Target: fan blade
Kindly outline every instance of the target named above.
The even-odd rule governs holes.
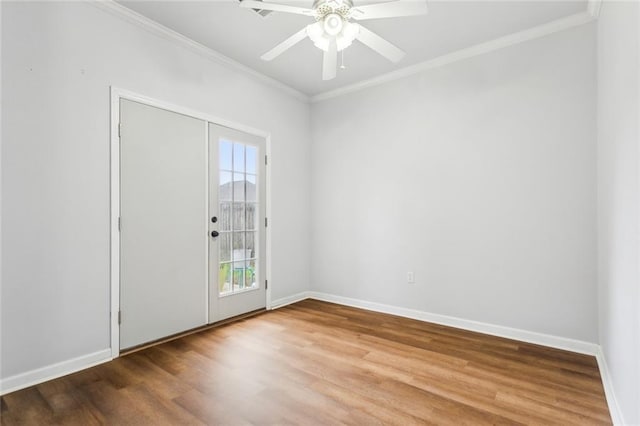
[[[262,10],[269,10],[278,12],[282,12],[305,15],[308,16],[315,16],[315,11],[312,9],[293,6],[270,3],[254,0],[241,0],[240,7],[247,8]]]
[[[378,19],[383,18],[400,17],[407,16],[422,15],[427,13],[427,5],[425,0],[398,0],[396,1],[360,6],[351,8],[351,17],[356,20]]]
[[[301,30],[288,38],[261,56],[261,60],[269,61],[273,59],[281,54],[302,40],[307,37],[307,26]]]
[[[398,62],[406,53],[381,37],[362,26],[358,24],[353,24],[359,26],[358,34],[356,38],[361,42],[384,57],[393,62]]]
[[[330,40],[328,50],[324,52],[323,59],[323,80],[330,80],[336,77],[337,53],[337,44],[336,37],[334,37]]]

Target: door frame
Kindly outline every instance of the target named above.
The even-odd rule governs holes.
[[[266,131],[250,127],[240,123],[187,108],[165,101],[146,96],[141,94],[114,86],[110,86],[110,252],[110,341],[112,358],[117,358],[120,353],[119,341],[120,335],[120,325],[118,319],[118,313],[120,309],[120,234],[119,227],[120,205],[120,141],[119,132],[120,110],[120,100],[125,99],[209,122],[260,137],[265,137],[265,153],[267,158],[271,158],[271,134]],[[265,230],[266,246],[265,260],[266,264],[265,279],[271,282],[271,227],[267,226]],[[266,217],[271,218],[271,168],[267,165],[265,174],[266,182]],[[271,309],[271,284],[266,288],[266,309]],[[207,157],[208,162],[208,124],[206,136],[207,149]],[[207,193],[206,198],[208,207],[208,176],[207,179]],[[207,296],[207,316],[209,301]],[[207,259],[208,257],[208,242],[207,244]],[[207,277],[209,276],[207,263]]]

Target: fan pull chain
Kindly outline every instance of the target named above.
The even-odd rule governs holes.
[[[346,70],[346,66],[344,64],[344,48],[341,52],[341,62],[340,69],[344,70],[345,68]]]

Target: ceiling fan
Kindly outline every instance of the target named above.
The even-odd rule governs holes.
[[[315,18],[316,22],[305,27],[260,57],[266,61],[270,61],[308,36],[318,48],[324,51],[323,58],[323,80],[330,80],[335,78],[338,52],[350,46],[355,39],[393,62],[397,62],[404,56],[405,52],[361,25],[352,21],[419,15],[426,14],[427,10],[426,0],[401,0],[358,6],[354,6],[351,0],[315,0],[312,8],[308,8],[272,3],[256,0],[241,0],[240,6],[244,8],[299,14]]]

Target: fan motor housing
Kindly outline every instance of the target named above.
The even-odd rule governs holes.
[[[353,2],[350,0],[315,0],[313,4],[313,8],[316,12],[316,20],[320,21],[324,19],[328,15],[333,13],[341,16],[344,20],[348,19],[350,11],[353,6]]]

